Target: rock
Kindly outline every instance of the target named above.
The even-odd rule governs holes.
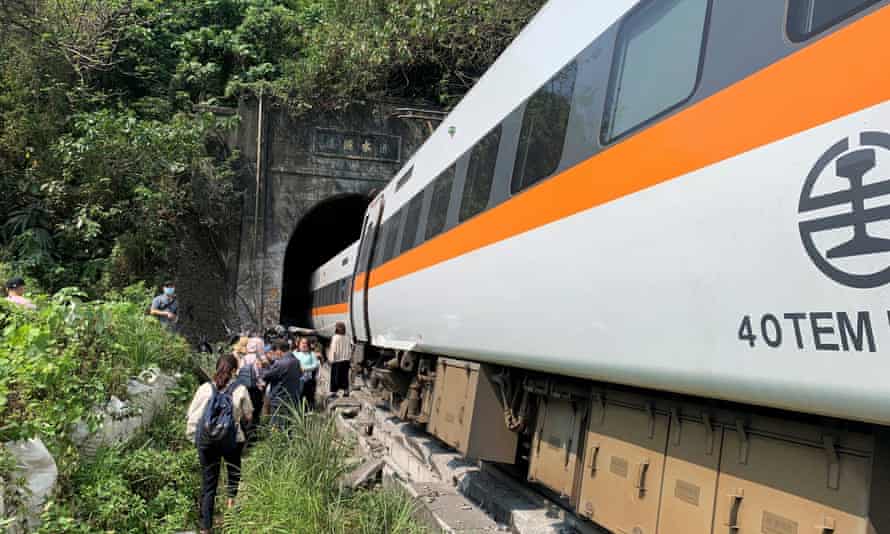
[[[135,379],[130,379],[127,383],[127,394],[130,398],[151,392],[152,388],[149,384]]]
[[[45,502],[54,489],[58,476],[57,466],[52,456],[39,438],[4,443],[17,462],[17,475],[24,478],[28,494],[26,502],[26,509],[22,514],[25,518],[27,530],[36,530],[40,523],[39,519]],[[12,528],[9,532],[16,532]]]
[[[381,459],[377,459],[363,464],[345,476],[344,483],[353,490],[365,484],[379,473],[382,471],[385,462]]]
[[[359,413],[359,408],[350,407],[349,408],[345,408],[339,411],[340,415],[344,418],[347,419],[355,418]]]
[[[87,457],[91,457],[100,446],[126,442],[140,430],[148,426],[156,415],[167,402],[167,391],[176,384],[176,378],[162,373],[157,369],[151,368],[140,373],[137,378],[129,380],[127,385],[128,401],[123,401],[115,397],[111,398],[100,415],[102,422],[97,432],[91,434],[83,421],[75,423],[72,434],[75,442]]]
[[[105,412],[114,418],[119,419],[125,416],[128,411],[127,403],[126,403],[115,396],[112,396],[107,403],[105,408]]]

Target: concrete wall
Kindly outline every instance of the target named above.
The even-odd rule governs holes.
[[[279,322],[286,250],[293,233],[302,217],[321,202],[345,193],[369,194],[385,185],[435,128],[441,115],[432,110],[411,110],[388,104],[357,106],[347,111],[321,114],[304,114],[297,118],[269,99],[244,98],[239,105],[240,127],[233,140],[242,155],[241,181],[244,191],[237,265],[232,301],[241,326],[250,328],[267,327]]]

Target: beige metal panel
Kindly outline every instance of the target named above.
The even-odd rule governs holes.
[[[578,445],[581,435],[586,403],[541,397],[539,401],[536,429],[532,446],[532,455],[529,470],[529,480],[537,482],[567,497],[572,497],[578,454]]]
[[[890,534],[890,484],[890,427],[875,427],[875,450],[872,467],[872,478],[870,519],[873,530],[870,534],[880,533],[885,534]]]
[[[761,435],[742,429],[725,429],[717,496],[714,532],[736,534],[866,534],[870,532],[867,516],[869,503],[871,462],[869,458],[843,453],[835,455],[824,448]]]
[[[711,534],[723,431],[722,427],[714,426],[710,418],[691,420],[674,411],[672,415],[667,451],[661,507],[658,524],[658,534]]]
[[[592,402],[586,443],[585,460],[579,503],[580,513],[613,532],[631,534],[655,534],[661,493],[669,418],[648,408],[644,399],[622,399],[619,405],[610,399],[606,404],[597,399]]]
[[[472,383],[474,403],[471,418],[471,424],[467,426],[468,434],[464,440],[467,445],[464,453],[469,457],[488,461],[513,464],[515,462],[519,435],[508,428],[505,419],[503,407],[492,379],[496,369],[492,365],[482,364],[476,380]]]
[[[507,428],[503,414],[503,409],[492,380],[493,370],[491,366],[440,357],[437,364],[437,372],[432,401],[433,408],[428,427],[429,432],[470,458],[507,463],[514,463],[519,436]]]
[[[468,405],[472,401],[468,397],[470,390],[470,383],[474,374],[478,374],[478,366],[446,359],[439,359],[437,366],[437,377],[434,391],[433,412],[430,422],[429,431],[447,444],[458,449],[464,444],[467,431],[465,424],[465,417]]]
[[[864,455],[870,454],[874,449],[874,439],[872,435],[853,431],[843,428],[833,428],[776,417],[768,417],[760,415],[746,417],[746,426],[758,433],[780,438],[785,437],[792,441],[803,441],[817,444],[821,443],[824,435],[831,434],[835,439],[838,447],[860,452]],[[738,415],[730,422],[730,426],[734,426],[734,422]]]

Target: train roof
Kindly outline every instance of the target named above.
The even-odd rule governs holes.
[[[326,285],[336,280],[349,276],[353,273],[353,268],[358,247],[358,242],[356,241],[340,252],[313,272],[310,287],[313,291]]]
[[[426,186],[545,83],[561,68],[573,59],[598,36],[614,24],[635,4],[637,0],[614,0],[610,2],[592,2],[588,0],[550,0],[538,13],[438,127],[430,137],[404,165],[381,193],[385,201],[383,220],[387,218]],[[407,181],[401,180],[410,170],[412,175]]]

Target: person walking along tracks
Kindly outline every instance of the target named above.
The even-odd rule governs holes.
[[[199,387],[189,407],[186,431],[188,437],[195,440],[202,471],[201,512],[201,534],[210,532],[212,528],[215,501],[220,474],[221,460],[225,461],[227,472],[227,506],[232,507],[240,483],[241,457],[244,449],[245,437],[241,423],[242,419],[249,423],[253,413],[253,408],[247,388],[235,380],[238,373],[238,363],[233,354],[224,354],[219,357],[212,381]]]
[[[265,393],[265,383],[262,379],[262,363],[265,357],[262,338],[250,338],[245,344],[245,353],[239,357],[236,350],[235,355],[239,362],[238,381],[247,388],[253,407],[252,422],[244,429],[248,444],[255,444],[257,436],[257,429],[260,419]]]
[[[350,340],[346,335],[346,330],[344,322],[337,322],[335,325],[335,333],[331,340],[327,358],[330,363],[330,393],[335,393],[341,390],[345,390],[345,395],[349,396],[350,388],[349,371],[350,371],[352,352],[352,344]]]
[[[262,380],[266,383],[270,409],[272,426],[282,429],[287,418],[287,407],[296,408],[301,397],[301,381],[302,371],[299,360],[290,352],[290,348],[287,341],[282,339],[275,339],[272,344],[269,354],[272,364],[261,373]]]

